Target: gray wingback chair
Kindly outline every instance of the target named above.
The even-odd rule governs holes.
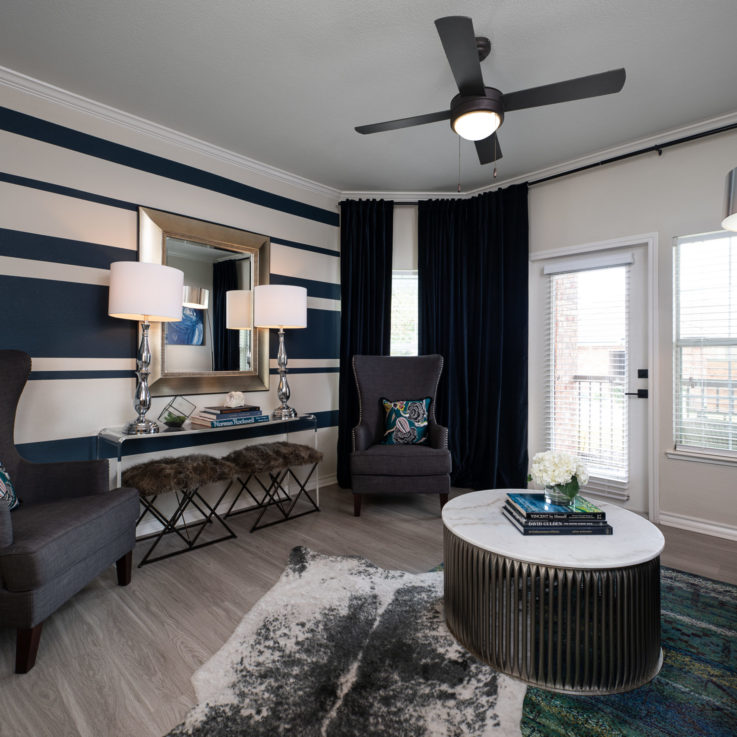
[[[435,406],[437,389],[443,366],[443,356],[433,354],[414,357],[354,356],[353,367],[359,398],[359,424],[353,429],[353,450],[350,461],[355,516],[360,516],[362,494],[423,493],[439,494],[441,508],[447,500],[450,487],[451,456],[447,446],[447,428],[436,423]],[[381,403],[382,398],[393,400],[419,399],[430,396],[428,442],[423,444],[391,445],[381,444],[385,428],[385,412]]]
[[[0,349],[0,461],[4,464],[21,502],[20,507],[10,512],[5,503],[0,502],[0,625],[17,628],[16,657],[16,673],[25,673],[34,666],[44,620],[72,596],[112,564],[116,562],[118,583],[126,586],[130,581],[136,522],[139,508],[138,493],[133,489],[109,490],[108,461],[32,463],[22,458],[15,447],[13,436],[17,403],[30,373],[31,359],[25,352]]]

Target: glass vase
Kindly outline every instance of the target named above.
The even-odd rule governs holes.
[[[570,485],[553,485],[549,486],[545,486],[544,491],[546,504],[562,506],[573,506],[578,490],[572,491],[568,490]]]

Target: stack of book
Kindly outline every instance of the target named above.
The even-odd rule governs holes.
[[[614,529],[606,522],[605,512],[584,498],[577,496],[572,507],[547,504],[543,493],[509,493],[502,509],[504,516],[524,535],[611,535]]]
[[[269,421],[269,416],[262,413],[260,407],[252,405],[245,405],[238,407],[229,407],[223,406],[207,407],[197,410],[190,418],[191,425],[196,428],[206,427],[211,428],[250,424]]]

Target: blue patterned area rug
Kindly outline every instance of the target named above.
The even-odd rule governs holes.
[[[192,677],[199,703],[169,737],[502,737],[734,737],[737,733],[737,587],[668,569],[662,569],[663,669],[652,683],[629,693],[604,697],[564,696],[530,687],[490,670],[459,646],[446,629],[442,609],[443,572],[437,571],[419,575],[383,570],[361,558],[324,556],[296,547],[279,582],[253,607],[221,650]]]
[[[530,687],[525,698],[521,730],[524,737],[732,737],[737,736],[737,587],[663,567],[661,574],[662,645],[664,661],[661,673],[650,683],[629,693],[607,696],[564,696]]]

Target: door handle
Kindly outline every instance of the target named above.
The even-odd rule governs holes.
[[[639,389],[635,392],[625,392],[625,395],[630,396],[634,396],[638,398],[648,398],[648,389]]]

